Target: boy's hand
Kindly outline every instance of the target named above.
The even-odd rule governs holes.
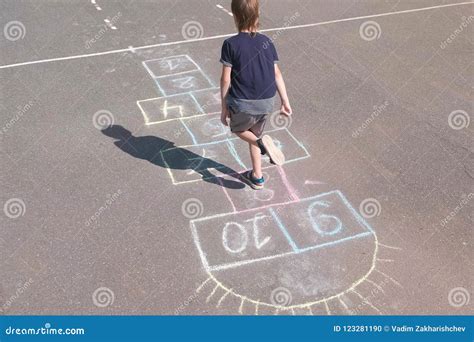
[[[292,115],[292,110],[290,105],[289,102],[282,102],[281,109],[281,114],[288,116]]]
[[[229,112],[227,108],[223,108],[221,114],[221,122],[224,126],[228,126],[228,122],[227,119],[228,119],[230,115],[229,116]]]

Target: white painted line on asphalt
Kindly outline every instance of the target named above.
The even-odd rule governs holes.
[[[219,4],[217,4],[216,7],[217,7],[226,13],[231,16],[233,16],[233,13],[230,11],[229,11],[221,5]]]
[[[102,9],[98,4],[97,6],[96,0],[91,0],[91,5],[92,3],[95,7],[97,11],[101,11]]]
[[[131,52],[138,50],[167,46],[199,42],[216,39],[225,38],[235,35],[234,31],[233,33],[212,36],[194,39],[162,43],[134,47],[133,51],[129,48],[118,49],[95,53],[86,54],[46,59],[9,64],[0,66],[0,69],[3,69],[36,64],[85,58],[127,52]],[[399,11],[363,16],[348,18],[334,20],[315,23],[291,26],[261,30],[260,32],[283,31],[295,29],[314,27],[319,26],[342,22],[387,16],[410,13],[442,8],[474,4],[473,1],[458,3],[434,6],[414,9]]]
[[[116,30],[117,28],[118,27],[114,26],[108,18],[105,18],[104,21],[107,25],[107,26],[113,30]]]

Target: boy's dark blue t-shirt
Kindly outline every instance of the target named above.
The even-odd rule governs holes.
[[[232,68],[231,77],[231,87],[229,91],[229,95],[236,99],[256,100],[273,98],[276,94],[275,71],[274,63],[278,62],[278,56],[275,48],[269,37],[259,33],[253,36],[249,33],[241,32],[240,33],[225,40],[222,47],[220,62]]]

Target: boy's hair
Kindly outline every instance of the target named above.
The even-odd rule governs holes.
[[[259,23],[259,0],[232,0],[231,7],[232,12],[234,16],[237,27],[239,31],[248,30],[254,33],[258,29]]]

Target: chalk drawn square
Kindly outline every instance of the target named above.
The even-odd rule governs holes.
[[[145,123],[147,125],[157,124],[166,121],[174,120],[191,116],[204,114],[194,99],[190,94],[181,94],[177,95],[136,101],[144,117]]]
[[[218,88],[211,88],[213,89],[202,90],[194,92],[193,94],[204,112],[207,113],[213,113],[218,112],[220,113],[222,109],[220,89]]]
[[[218,142],[205,144],[174,147],[160,152],[164,161],[168,167],[168,172],[172,180],[173,184],[180,184],[200,181],[222,175],[223,172],[227,174],[236,173],[240,166],[232,156],[229,142]]]
[[[166,149],[170,148],[174,145],[175,146],[190,145],[194,144],[193,140],[182,124],[180,120],[168,120],[170,121],[160,122],[159,124],[147,126],[147,134],[173,143],[172,145],[168,145],[162,148]]]
[[[224,266],[234,265],[251,260],[259,260],[282,253],[291,253],[292,250],[284,235],[279,229],[277,223],[271,214],[265,209],[247,212],[224,215],[218,215],[214,218],[195,221],[191,224],[193,236],[197,246],[202,253],[201,257],[204,265],[208,270],[214,270]]]
[[[229,127],[222,125],[220,118],[220,113],[216,114],[209,114],[198,116],[188,118],[181,120],[183,125],[192,137],[193,141],[197,144],[202,144],[209,143],[226,140],[234,137],[230,131]]]
[[[207,143],[176,147],[172,149],[180,148],[189,150],[195,154],[200,156],[207,161],[203,164],[212,169],[221,170],[227,169],[229,173],[242,172],[250,168],[250,159],[248,149],[248,145],[237,138],[226,138],[226,140],[218,140]],[[294,138],[292,134],[285,128],[269,131],[283,150],[286,155],[286,163],[297,161],[309,157],[308,153],[304,146]],[[214,172],[195,172],[188,170],[176,169],[178,170],[169,170],[170,175],[174,184],[178,184],[194,182],[209,178],[219,175]],[[197,140],[195,132],[188,126],[191,121],[187,120],[183,122],[192,134],[193,139]],[[276,167],[265,160],[262,169],[264,170]],[[172,151],[162,151],[165,160],[169,159]],[[192,159],[197,161],[197,158]],[[198,119],[197,117],[192,119]]]
[[[195,91],[207,89],[214,88],[211,82],[202,71],[198,70],[181,74],[164,76],[160,78],[155,78],[155,81],[162,93],[166,96],[177,94],[188,93]]]
[[[350,205],[340,191],[331,191],[323,196],[319,195],[314,197],[301,200],[299,202],[291,204],[291,212],[287,211],[284,207],[280,206],[275,209],[280,218],[280,223],[286,230],[293,240],[298,252],[302,252],[323,246],[329,246],[344,240],[366,235],[371,232],[364,220],[360,216]]]
[[[243,189],[225,189],[233,208],[237,211],[257,208],[273,204],[282,203],[292,200],[294,198],[294,194],[290,192],[291,190],[287,189],[278,168],[276,167],[272,167],[263,170],[263,175],[265,179],[265,185],[264,189],[257,191],[253,190],[251,187],[247,186]],[[231,179],[227,174],[224,178]]]
[[[279,128],[281,129],[269,130],[264,133],[271,136],[275,143],[282,151],[285,155],[286,163],[290,163],[304,159],[308,158],[310,156],[303,144],[298,141],[291,133],[287,128]],[[246,143],[237,143],[236,141],[235,145],[237,156],[240,160],[248,161],[250,163],[249,157],[248,146]],[[268,167],[274,167],[269,165],[269,160],[267,156],[262,156],[262,164]]]
[[[328,248],[371,235],[373,231],[364,220],[352,207],[340,191],[336,190],[305,199],[295,200],[260,208],[192,220],[191,227],[193,237],[204,267],[209,271],[218,271],[238,267],[263,261],[289,257],[294,255],[303,254],[314,250]],[[267,239],[276,238],[277,243],[273,248],[257,249]],[[265,232],[257,231],[258,239],[249,234],[249,227],[253,229],[263,227]],[[266,218],[259,220],[255,226],[253,221],[247,220],[260,215]],[[232,240],[228,239],[230,235],[229,229],[233,230]],[[318,204],[324,202],[327,206]],[[320,205],[324,210],[319,211]]]
[[[185,55],[178,55],[158,59],[148,60],[142,62],[145,68],[153,78],[157,78],[169,75],[186,73],[192,71],[199,70],[198,66],[195,63],[189,56]]]

